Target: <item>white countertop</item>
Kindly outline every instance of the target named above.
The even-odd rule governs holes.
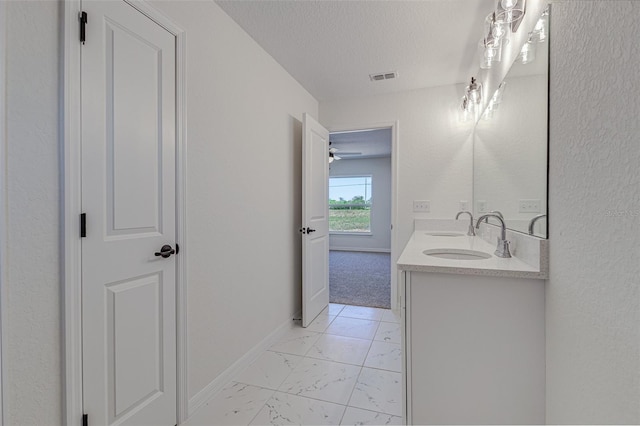
[[[415,230],[397,262],[398,269],[408,271],[445,273],[469,275],[478,275],[508,277],[546,279],[548,273],[526,263],[517,257],[507,258],[500,258],[494,255],[496,244],[489,243],[479,236],[471,237],[466,235],[460,236],[436,236],[428,235],[430,231],[422,230]],[[440,258],[424,254],[423,251],[430,249],[460,249],[480,251],[491,255],[489,259],[467,260],[461,260]],[[452,232],[460,232],[453,228]]]

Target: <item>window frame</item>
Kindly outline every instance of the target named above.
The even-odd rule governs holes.
[[[373,189],[373,176],[371,173],[365,174],[360,173],[358,174],[348,174],[330,175],[328,184],[329,188],[328,192],[330,193],[330,185],[331,179],[338,178],[369,178],[370,180],[371,195],[369,197],[371,201],[368,205],[369,209],[369,231],[349,231],[331,230],[330,225],[329,226],[329,235],[356,236],[364,236],[371,237],[373,234],[373,220],[374,212]],[[328,204],[328,210],[331,210],[331,206],[332,205]]]

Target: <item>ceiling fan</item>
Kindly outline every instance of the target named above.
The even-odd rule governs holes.
[[[342,158],[341,156],[355,156],[363,154],[360,152],[340,152],[341,157],[335,154],[339,151],[339,149],[332,147],[329,148],[329,163],[331,163],[335,160],[341,160]],[[333,144],[330,140],[329,145]]]

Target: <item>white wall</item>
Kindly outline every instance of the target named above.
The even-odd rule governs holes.
[[[187,32],[188,172],[187,216],[188,236],[188,366],[189,396],[193,397],[239,358],[300,309],[301,293],[301,239],[298,231],[301,219],[301,119],[304,111],[317,117],[318,102],[288,74],[212,1],[153,2],[152,3]]]
[[[372,175],[372,197],[371,222],[371,235],[352,235],[330,234],[330,249],[374,251],[389,251],[391,247],[391,157],[384,158],[344,159],[330,163],[330,176],[347,176]]]
[[[331,129],[351,128],[355,126],[398,121],[398,180],[397,184],[398,214],[394,228],[397,232],[397,252],[399,256],[413,230],[413,218],[454,218],[462,199],[471,203],[472,173],[472,123],[460,123],[458,109],[464,89],[463,85],[430,88],[380,96],[322,102],[320,106],[320,122]],[[431,213],[413,213],[413,200],[431,200]]]
[[[547,422],[553,424],[640,424],[640,101],[638,23],[640,19],[640,3],[629,1],[554,2],[551,20],[550,156],[550,277],[546,288],[547,356]],[[614,30],[603,22],[615,22]]]
[[[188,67],[188,244],[184,249],[188,256],[189,395],[194,395],[236,360],[300,309],[300,240],[301,120],[303,111],[318,116],[318,103],[213,2],[158,2],[154,4],[187,31]],[[59,208],[60,204],[58,115],[59,37],[59,2],[7,2],[7,104],[8,270],[3,305],[6,309],[3,330],[5,341],[5,414],[8,425],[62,424],[60,261]]]
[[[6,103],[7,171],[3,170],[7,178],[7,266],[3,305],[5,322],[3,324],[5,376],[4,412],[7,425],[45,425],[61,423],[62,396],[61,372],[60,271],[59,221],[58,106],[58,36],[59,28],[58,17],[59,3],[50,1],[36,2],[6,2],[7,22],[7,40],[6,59],[7,71]]]

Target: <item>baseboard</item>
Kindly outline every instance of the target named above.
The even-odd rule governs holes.
[[[294,322],[292,318],[301,318],[301,310],[291,318],[285,321],[259,343],[251,349],[200,391],[188,401],[188,417],[190,417],[201,407],[212,398],[228,383],[238,374],[252,363],[277,341],[282,334],[294,326]]]
[[[390,249],[376,248],[372,248],[350,247],[330,247],[330,251],[343,251],[364,252],[369,252],[386,253],[390,253],[391,251]]]

